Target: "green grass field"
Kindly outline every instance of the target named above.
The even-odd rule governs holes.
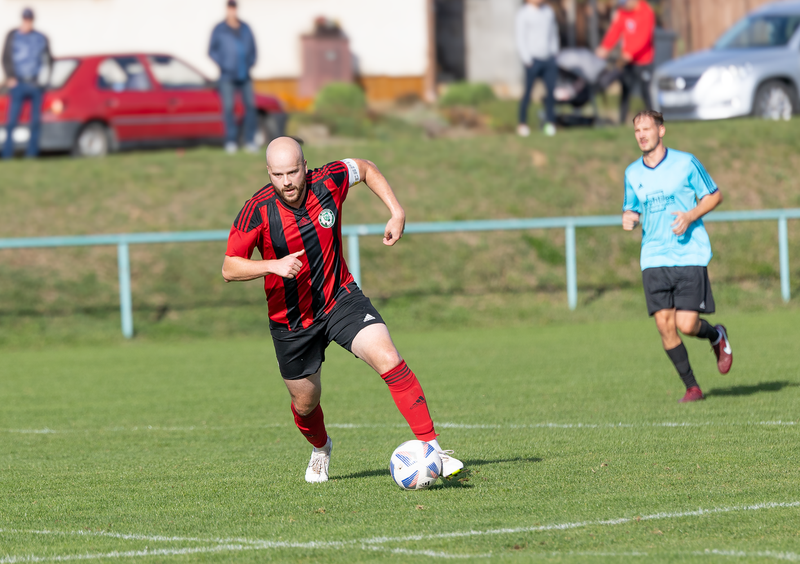
[[[687,341],[695,372],[709,399],[680,406],[681,384],[663,352],[653,323],[649,319],[503,328],[397,332],[394,339],[425,388],[443,447],[454,449],[471,470],[466,479],[426,491],[403,492],[392,482],[387,467],[391,450],[411,436],[379,377],[334,344],[323,372],[323,406],[335,446],[329,484],[309,485],[302,478],[311,448],[293,426],[288,401],[267,336],[8,350],[2,353],[0,432],[0,563],[82,560],[117,562],[336,562],[467,559],[518,562],[757,562],[800,559],[800,433],[797,347],[800,331],[794,312],[717,315],[729,328],[736,358],[730,375],[719,376],[707,343]]]

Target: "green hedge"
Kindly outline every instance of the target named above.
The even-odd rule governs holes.
[[[365,112],[367,108],[366,98],[362,89],[355,84],[349,83],[334,82],[327,85],[318,93],[314,103],[314,111],[320,115],[338,114],[342,112],[353,113]]]
[[[459,82],[449,86],[439,101],[439,105],[443,107],[462,106],[468,106],[475,107],[487,102],[493,101],[497,98],[489,85],[482,83],[475,83]]]

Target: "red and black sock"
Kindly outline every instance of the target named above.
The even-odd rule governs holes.
[[[681,379],[685,385],[686,389],[697,386],[698,385],[689,362],[688,353],[682,341],[681,344],[673,349],[665,351],[668,356],[673,363],[677,370]]]
[[[399,365],[381,376],[388,386],[397,407],[406,420],[417,439],[427,441],[435,439],[436,435],[423,390],[415,375],[408,367],[405,360]]]
[[[321,405],[318,404],[308,415],[302,416],[296,411],[293,403],[291,407],[296,425],[300,431],[313,446],[320,449],[326,445],[328,437],[324,423],[324,417]]]

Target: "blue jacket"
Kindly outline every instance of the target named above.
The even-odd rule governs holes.
[[[240,28],[236,31],[224,21],[216,25],[212,33],[208,54],[219,66],[222,79],[233,80],[246,80],[249,76],[249,70],[256,62],[256,48],[254,36],[249,26],[240,20]]]
[[[43,65],[50,68],[52,60],[47,37],[34,29],[26,34],[19,33],[16,29],[9,32],[4,43],[2,58],[2,64],[5,75],[9,78],[16,78],[22,80],[36,80]]]

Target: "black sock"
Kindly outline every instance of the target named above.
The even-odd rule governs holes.
[[[680,376],[687,389],[698,385],[695,378],[689,362],[688,353],[683,343],[680,344],[680,345],[673,349],[665,351],[676,368]]]
[[[719,332],[704,319],[700,319],[700,327],[699,331],[696,336],[698,338],[703,339],[707,339],[713,344],[719,337]]]

